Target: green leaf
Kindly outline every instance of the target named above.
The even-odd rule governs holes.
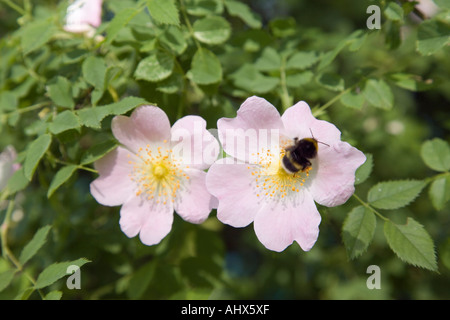
[[[266,47],[263,51],[261,55],[256,61],[255,66],[257,70],[262,71],[270,72],[271,71],[279,71],[281,68],[281,57],[275,49],[271,47]]]
[[[183,90],[184,82],[183,75],[177,72],[173,72],[170,77],[158,83],[158,86],[156,90],[169,94],[172,94],[177,93]]]
[[[208,85],[220,82],[222,79],[222,69],[221,64],[219,60],[215,54],[207,49],[203,48],[197,50],[193,57],[191,65],[191,69],[188,71],[187,76],[194,82],[200,85]]]
[[[394,2],[389,2],[385,10],[384,11],[385,16],[390,20],[393,21],[402,21],[404,13],[402,7],[396,3]]]
[[[24,289],[23,289],[15,296],[14,300],[27,300],[35,290],[33,287],[29,287]]]
[[[139,97],[134,97],[130,96],[125,98],[118,102],[106,105],[93,108],[82,109],[78,111],[78,116],[80,120],[82,125],[93,128],[101,128],[101,122],[106,116],[111,115],[120,115],[126,113],[140,105],[148,104],[145,100]]]
[[[106,116],[110,114],[110,109],[104,106],[100,106],[98,107],[92,108],[82,109],[78,111],[78,116],[80,120],[82,125],[85,126],[98,129],[101,128],[101,122]]]
[[[442,210],[447,202],[450,200],[450,177],[448,174],[447,176],[434,180],[431,185],[429,189],[429,196],[433,205],[436,210]]]
[[[337,56],[345,47],[347,45],[346,42],[342,41],[333,49],[325,53],[320,56],[320,61],[318,66],[318,70],[321,70],[333,62],[333,61]]]
[[[434,139],[426,141],[422,144],[421,149],[421,155],[422,159],[427,166],[432,169],[440,172],[444,172],[450,170],[450,149],[449,144],[445,141],[439,138],[434,138]]]
[[[50,134],[44,134],[31,143],[28,148],[26,154],[24,165],[24,175],[30,182],[39,162],[49,147],[51,143],[52,138]]]
[[[390,75],[389,74],[389,79],[394,82],[397,86],[414,92],[427,90],[433,87],[435,85],[431,79],[425,81],[419,76],[411,74],[399,73],[395,73]]]
[[[68,275],[67,270],[70,266],[75,265],[80,267],[91,261],[84,258],[80,258],[80,259],[72,261],[62,262],[53,264],[45,268],[39,275],[36,281],[35,289],[40,289],[48,286],[65,276]]]
[[[186,0],[185,3],[187,13],[191,15],[197,16],[218,15],[222,14],[223,10],[223,0]]]
[[[286,76],[286,85],[291,88],[297,88],[308,83],[312,80],[314,74],[310,71],[305,71],[303,72],[292,74],[290,74]]]
[[[128,7],[122,10],[116,14],[109,24],[106,29],[106,33],[105,42],[106,44],[110,44],[116,37],[119,32],[141,11],[134,8]]]
[[[54,134],[58,134],[71,129],[76,129],[80,127],[81,126],[80,121],[76,114],[75,114],[71,111],[67,110],[63,112],[58,114],[50,124],[49,127],[50,132]]]
[[[338,74],[332,73],[323,73],[317,78],[317,82],[324,87],[330,90],[335,91],[343,91],[345,87],[344,79],[340,76]]]
[[[231,16],[235,16],[239,18],[247,24],[250,28],[258,29],[262,27],[261,17],[259,16],[251,10],[249,6],[244,3],[238,1],[228,0],[225,3],[228,12]]]
[[[32,52],[43,47],[51,38],[57,29],[55,23],[52,19],[46,19],[44,20],[36,20],[31,22],[24,25],[21,31],[21,43],[23,50],[24,54],[27,55]]]
[[[279,38],[283,38],[292,36],[296,34],[297,30],[297,25],[296,20],[292,17],[288,17],[284,18],[276,18],[270,21],[269,23],[269,27],[274,36]]]
[[[25,178],[24,170],[23,166],[21,168],[14,173],[8,181],[7,187],[7,193],[11,195],[23,190],[29,183],[30,182],[26,176]]]
[[[76,165],[67,165],[59,170],[55,175],[53,179],[50,184],[47,194],[47,198],[50,198],[57,189],[69,179],[73,174],[76,171],[77,167]]]
[[[135,300],[141,298],[155,274],[156,265],[156,261],[153,260],[143,266],[133,274],[130,280],[128,289],[127,293],[130,299]]]
[[[400,259],[412,265],[435,271],[437,271],[437,265],[433,241],[425,229],[417,222],[413,218],[408,218],[405,225],[398,225],[388,220],[384,225],[384,233],[390,247]]]
[[[212,287],[215,279],[218,279],[222,270],[221,266],[216,263],[213,259],[209,259],[204,256],[199,257],[189,257],[181,260],[180,265],[180,272],[183,279],[187,281],[192,287]]]
[[[380,209],[395,209],[403,207],[407,205],[415,199],[420,193],[426,184],[424,181],[416,180],[402,180],[400,181],[381,182],[371,188],[368,194],[368,201],[373,206]]]
[[[157,23],[164,24],[174,25],[179,26],[180,22],[177,8],[174,0],[147,0],[147,6],[150,13],[153,18]]]
[[[361,30],[356,30],[346,38],[340,41],[335,45],[333,49],[321,55],[319,61],[318,70],[321,70],[327,66],[332,63],[337,56],[344,48],[348,46],[350,51],[357,51],[361,47],[364,42],[366,38],[367,33]]]
[[[368,33],[362,30],[357,30],[351,34],[347,39],[348,50],[353,52],[357,51],[361,48],[365,41],[367,37]]]
[[[436,5],[443,9],[445,9],[450,10],[450,1],[448,0],[433,0]]]
[[[185,51],[187,47],[187,43],[184,35],[181,29],[177,27],[173,26],[168,26],[162,35],[158,38],[161,44],[165,47],[172,51],[176,55],[180,55]]]
[[[361,255],[368,247],[374,235],[376,224],[376,217],[370,210],[362,206],[357,206],[348,215],[344,222],[342,231],[343,241],[350,259],[353,259]]]
[[[46,89],[49,96],[52,101],[58,106],[72,109],[75,105],[72,95],[72,86],[70,82],[66,78],[61,76],[57,76],[54,80],[50,82]]]
[[[193,28],[195,38],[204,43],[212,45],[222,44],[228,39],[231,33],[231,27],[227,20],[222,17],[218,16],[209,16],[195,21]]]
[[[107,70],[107,67],[104,60],[98,57],[90,56],[83,62],[82,67],[82,72],[84,79],[96,89],[97,89],[102,93],[105,89],[105,78]]]
[[[108,114],[113,115],[119,115],[124,114],[128,112],[141,105],[148,104],[148,102],[142,98],[130,96],[125,98],[118,102],[103,106],[105,108],[108,110]]]
[[[61,300],[62,294],[62,292],[60,291],[55,290],[48,293],[44,298],[44,300]]]
[[[426,20],[421,23],[418,29],[418,33],[417,38],[416,47],[419,53],[423,55],[429,55],[433,54],[442,48],[450,43],[450,24],[437,20],[433,19],[431,20]]]
[[[2,91],[4,92],[0,92],[0,112],[7,112],[16,110],[18,105],[18,98],[13,92],[7,91]]]
[[[379,80],[373,79],[368,79],[363,90],[363,93],[367,101],[372,105],[376,107],[388,110],[393,107],[393,95],[391,90],[388,84],[384,80],[380,79]]]
[[[287,61],[286,65],[286,69],[302,70],[310,67],[316,63],[319,59],[317,52],[313,51],[301,51],[293,54]]]
[[[355,88],[343,94],[340,98],[340,102],[344,105],[351,108],[360,109],[363,107],[365,101],[365,97],[364,96],[359,90],[359,88]]]
[[[0,274],[0,292],[4,290],[5,288],[9,286],[9,285],[13,279],[16,272],[15,268],[11,270],[8,270],[1,273]]]
[[[14,300],[28,300],[28,299],[35,290],[33,287],[27,287],[29,288],[22,289],[14,298]]]
[[[27,244],[23,249],[19,257],[19,262],[23,265],[25,265],[38,251],[45,243],[47,239],[47,236],[51,228],[50,224],[45,226],[40,228],[35,234],[31,240]]]
[[[95,145],[89,149],[82,155],[80,164],[83,165],[89,164],[94,162],[113,150],[117,147],[117,143],[113,140],[109,140]]]
[[[239,88],[243,89],[251,93],[255,93],[260,94],[268,92],[274,89],[279,83],[279,78],[269,77],[262,74],[257,70],[254,65],[245,64],[238,70],[230,76],[233,80],[235,86]]]
[[[135,74],[136,79],[141,80],[146,80],[152,82],[157,82],[165,79],[169,77],[172,73],[174,66],[174,60],[172,56],[166,53],[159,51],[141,60],[136,69]]]
[[[357,185],[363,183],[370,175],[372,171],[373,167],[373,155],[371,154],[365,154],[366,156],[366,160],[363,165],[362,165],[356,170],[355,177],[355,185]]]

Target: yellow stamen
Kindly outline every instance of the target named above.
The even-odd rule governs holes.
[[[189,177],[184,171],[180,161],[178,161],[171,156],[172,150],[167,149],[163,151],[162,147],[158,147],[156,152],[151,150],[150,145],[147,145],[145,150],[141,147],[136,155],[140,159],[137,161],[129,161],[133,166],[133,170],[130,178],[136,183],[137,187],[136,196],[145,195],[146,199],[151,200],[156,200],[156,203],[160,203],[165,204],[169,201],[174,202],[178,191],[183,187]]]

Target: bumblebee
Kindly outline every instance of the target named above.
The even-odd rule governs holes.
[[[292,146],[285,148],[285,154],[282,159],[282,165],[284,169],[287,173],[294,174],[300,171],[304,172],[306,170],[312,166],[310,159],[314,159],[317,155],[318,149],[318,143],[321,143],[325,145],[330,146],[313,138],[315,137],[299,139],[296,137]]]

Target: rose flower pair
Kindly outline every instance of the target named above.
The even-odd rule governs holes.
[[[116,116],[112,121],[112,133],[121,145],[94,164],[100,175],[91,185],[91,193],[100,204],[107,206],[122,206],[120,212],[120,227],[129,238],[138,235],[145,245],[156,245],[171,231],[174,211],[186,221],[197,224],[205,221],[213,209],[217,209],[217,218],[222,222],[234,227],[244,227],[253,222],[256,235],[262,244],[270,250],[282,251],[295,240],[305,252],[312,248],[318,237],[321,217],[314,203],[330,207],[342,204],[354,193],[355,171],[366,159],[363,153],[340,139],[340,131],[331,123],[316,119],[305,102],[300,102],[287,109],[281,116],[275,107],[264,99],[255,96],[247,99],[240,107],[235,118],[223,118],[218,121],[218,141],[206,128],[206,121],[198,116],[185,116],[171,125],[164,111],[154,106],[140,106],[129,116]],[[219,141],[227,156],[217,159],[221,153]]]

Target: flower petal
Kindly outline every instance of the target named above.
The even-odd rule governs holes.
[[[354,192],[355,170],[365,162],[366,158],[363,153],[346,142],[340,142],[333,145],[328,148],[324,148],[318,156],[314,177],[310,177],[311,179],[310,191],[315,201],[322,205],[330,207],[336,206],[345,203]]]
[[[301,101],[296,104],[285,111],[281,117],[285,128],[285,134],[292,139],[296,137],[300,139],[307,137],[313,137],[319,141],[330,145],[339,141],[341,133],[336,127],[336,126],[326,121],[317,119],[312,115],[311,110],[307,103],[303,101]]]
[[[195,169],[186,169],[185,171],[189,178],[186,182],[187,185],[182,189],[178,193],[174,204],[175,210],[185,221],[198,224],[206,220],[213,207],[213,198],[206,188],[205,177],[206,179],[206,172]]]
[[[259,97],[254,96],[247,99],[240,107],[235,118],[222,118],[218,120],[218,124],[219,138],[226,153],[235,158],[244,161],[254,163],[254,161],[250,161],[252,154],[259,152],[263,148],[270,149],[271,141],[275,141],[278,144],[281,131],[283,130],[283,123],[278,111],[274,106],[264,99]]]
[[[249,165],[235,162],[232,158],[225,158],[218,161],[209,168],[206,180],[206,185],[210,193],[216,197],[218,201],[217,216],[220,221],[235,227],[244,227],[252,222],[257,211],[259,210],[260,202],[251,186],[252,183],[256,178],[251,174],[252,170],[248,169]]]
[[[286,206],[281,203],[268,203],[262,207],[255,218],[254,225],[255,232],[258,238],[265,247],[274,251],[281,252],[291,244],[296,241],[304,251],[309,251],[315,243],[318,237],[321,217],[316,207],[312,198],[307,191],[300,193],[301,201],[296,205],[292,204]]]
[[[161,142],[165,140],[170,140],[170,122],[164,111],[157,107],[153,106],[141,106],[133,111],[131,117],[121,116],[117,116],[113,118],[111,128],[114,135],[118,141],[132,151],[137,153],[140,147],[144,148],[149,144],[156,142]]]
[[[206,121],[202,118],[198,116],[185,116],[174,123],[171,129],[172,148],[173,154],[182,159],[183,164],[187,165],[191,168],[195,168],[205,170],[216,160],[220,150],[219,143],[210,132],[206,130]]]
[[[66,23],[64,29],[69,32],[84,32],[89,31],[100,26],[101,22],[102,8],[102,0],[77,0],[70,5],[67,9],[66,19]]]
[[[165,205],[161,204],[153,207],[150,212],[147,221],[141,229],[139,235],[140,239],[144,244],[149,245],[153,245],[157,244],[171,231],[173,220],[173,207],[172,202],[168,201]]]
[[[140,238],[143,243],[147,245],[153,245],[158,243],[171,231],[173,220],[173,207],[171,202],[164,204],[147,201],[144,197],[133,197],[122,206],[120,213],[121,216],[119,222],[122,231],[129,237],[134,237],[139,233]]]
[[[133,155],[127,150],[121,147],[118,147],[99,160],[95,162],[95,167],[99,172],[99,177],[90,184],[90,191],[94,198],[101,204],[107,206],[115,206],[123,204],[127,199],[135,195],[135,184],[129,177],[129,175],[132,171],[132,164],[129,163],[130,159],[135,159],[135,156]]]

